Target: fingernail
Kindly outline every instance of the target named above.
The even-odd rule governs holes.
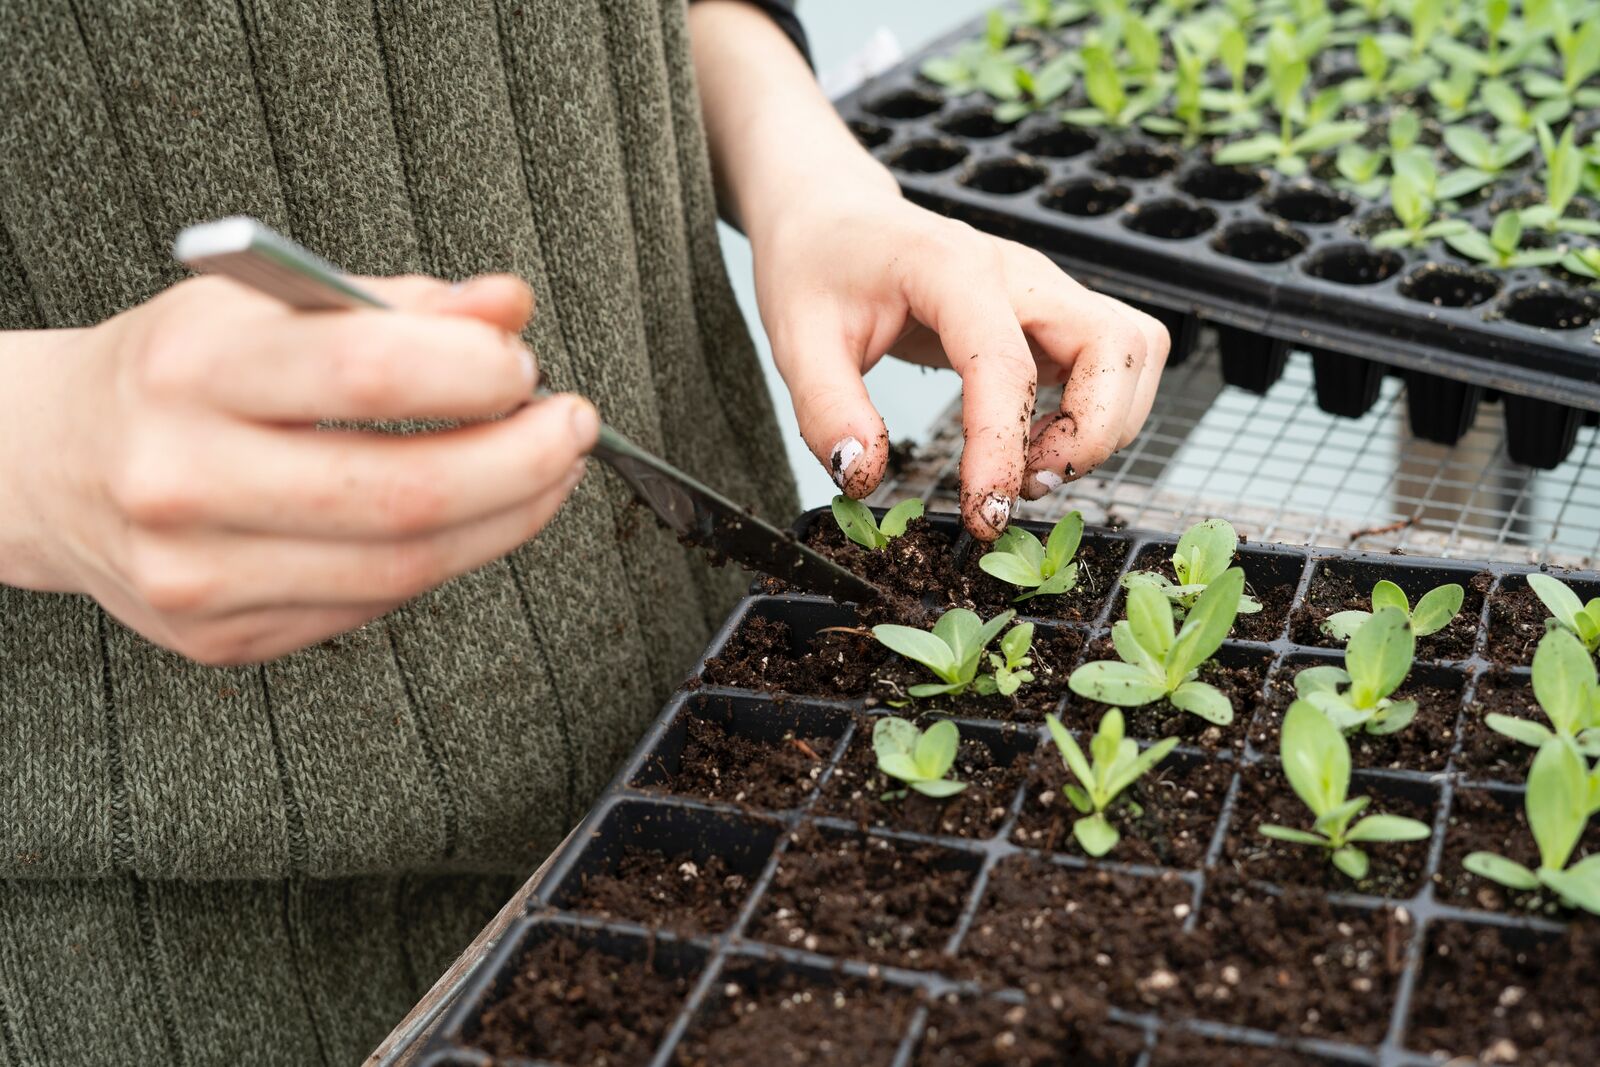
[[[535,361],[531,353],[524,347],[517,345],[517,352],[525,380],[530,390],[536,385],[538,373]]]
[[[851,469],[864,452],[862,444],[853,435],[839,440],[831,449],[829,465],[831,475],[836,485],[843,489]]]
[[[565,481],[565,489],[569,490],[575,487],[582,479],[586,472],[586,460],[579,460],[573,466],[569,472]]]
[[[1012,506],[1011,498],[1003,495],[990,493],[980,508],[980,514],[985,521],[997,533],[1004,530],[1008,522]]]
[[[580,401],[574,404],[571,419],[574,434],[586,450],[597,437],[600,419],[597,412],[589,403]]]
[[[461,280],[451,284],[448,291],[453,294],[463,291],[468,283],[467,281]]]
[[[1042,495],[1060,487],[1063,483],[1062,476],[1050,470],[1041,470],[1034,472],[1033,477],[1039,488]]]

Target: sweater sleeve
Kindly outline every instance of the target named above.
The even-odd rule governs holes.
[[[745,0],[749,3],[766,13],[797,47],[809,66],[814,66],[805,29],[796,12],[797,0]]]

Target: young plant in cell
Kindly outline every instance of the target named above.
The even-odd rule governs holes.
[[[1392,605],[1381,607],[1350,637],[1343,667],[1324,665],[1305,668],[1294,679],[1297,701],[1315,708],[1343,733],[1362,730],[1375,735],[1391,734],[1408,726],[1417,713],[1416,701],[1391,701],[1390,696],[1407,678],[1414,658],[1415,634],[1403,609]]]
[[[1561,268],[1572,274],[1600,282],[1600,247],[1586,247],[1572,250],[1560,261]]]
[[[1170,600],[1177,618],[1183,619],[1210,583],[1228,571],[1237,552],[1238,538],[1234,528],[1225,519],[1211,519],[1191,526],[1180,538],[1171,561],[1177,580],[1176,584],[1157,571],[1133,571],[1123,577],[1122,584],[1130,590],[1137,585],[1146,585],[1154,588]],[[1253,614],[1262,610],[1262,604],[1252,596],[1241,592],[1237,609],[1237,614]]]
[[[1181,136],[1184,146],[1193,146],[1204,136],[1233,132],[1239,126],[1228,119],[1212,120],[1207,118],[1202,101],[1205,73],[1208,57],[1188,44],[1182,35],[1175,34],[1171,39],[1174,57],[1175,73],[1170,115],[1148,115],[1141,122],[1142,127],[1153,133],[1168,136]]]
[[[1018,19],[1022,24],[1041,29],[1055,29],[1082,21],[1093,12],[1092,4],[1078,0],[1021,0],[1018,6]]]
[[[1417,638],[1430,636],[1447,627],[1460,611],[1464,600],[1464,588],[1454,583],[1438,586],[1424,594],[1413,609],[1404,591],[1396,584],[1386,579],[1376,582],[1371,594],[1372,611],[1348,610],[1331,614],[1322,624],[1322,631],[1342,642],[1347,642],[1378,611],[1385,607],[1395,607],[1409,619],[1412,631]]]
[[[1593,598],[1585,604],[1573,590],[1560,580],[1546,574],[1532,573],[1526,577],[1529,587],[1552,614],[1546,626],[1559,626],[1575,635],[1591,655],[1600,649],[1600,597]]]
[[[1336,187],[1348,189],[1369,200],[1379,200],[1391,184],[1383,175],[1384,166],[1394,159],[1416,148],[1421,132],[1421,122],[1415,111],[1399,107],[1389,116],[1386,132],[1386,145],[1384,149],[1372,149],[1358,142],[1347,143],[1340,148],[1335,161],[1339,177],[1334,180]]]
[[[909,687],[908,694],[914,698],[962,694],[972,688],[977,680],[987,646],[1014,617],[1016,612],[1008,610],[984,623],[975,612],[957,607],[942,614],[930,631],[896,624],[880,624],[872,628],[873,635],[879,642],[900,655],[924,666],[940,679],[940,683],[925,683]]]
[[[846,537],[865,548],[876,550],[886,547],[892,539],[903,536],[910,521],[925,514],[921,499],[910,499],[898,503],[885,514],[881,523],[876,520],[871,510],[864,503],[844,495],[837,495],[832,501],[831,510],[837,524]]]
[[[1569,125],[1559,139],[1555,138],[1547,124],[1538,123],[1537,135],[1544,163],[1544,202],[1523,209],[1520,214],[1523,224],[1550,233],[1570,233],[1591,236],[1600,235],[1600,220],[1567,216],[1567,211],[1581,188],[1587,163],[1583,151],[1575,144],[1573,128]]]
[[[1472,70],[1462,67],[1454,67],[1446,77],[1432,79],[1427,86],[1428,93],[1436,106],[1437,117],[1444,123],[1457,123],[1485,109],[1477,93],[1479,78]]]
[[[1514,72],[1532,60],[1548,54],[1543,43],[1543,32],[1511,17],[1511,0],[1486,0],[1479,11],[1484,44],[1481,50],[1459,39],[1443,36],[1433,41],[1431,47],[1433,54],[1453,67],[1469,70],[1478,76],[1499,77]]]
[[[873,728],[872,742],[878,770],[886,776],[904,783],[905,788],[886,791],[881,798],[886,801],[905,798],[908,789],[936,799],[952,796],[964,790],[967,784],[948,777],[959,749],[959,730],[953,721],[941,720],[921,731],[912,723],[902,718],[886,717],[877,720]]]
[[[1229,129],[1240,131],[1252,128],[1260,123],[1259,108],[1271,87],[1265,82],[1252,86],[1247,84],[1249,53],[1248,39],[1240,23],[1235,22],[1217,32],[1215,44],[1216,55],[1228,77],[1228,88],[1202,88],[1199,100],[1206,111],[1223,115],[1219,121]]]
[[[1372,244],[1379,248],[1418,247],[1436,239],[1458,234],[1471,228],[1465,220],[1454,218],[1439,218],[1435,200],[1424,190],[1422,178],[1407,170],[1396,175],[1390,185],[1390,207],[1400,226],[1379,232],[1372,239]]]
[[[1379,42],[1388,55],[1396,59],[1419,59],[1427,55],[1447,21],[1446,0],[1401,0],[1396,5],[1398,14],[1407,25],[1407,33],[1385,32],[1378,35]]]
[[[1009,100],[1018,94],[1015,70],[1034,50],[1027,44],[1010,45],[1010,27],[1003,15],[996,10],[989,15],[984,37],[964,43],[948,55],[934,57],[923,63],[920,69],[922,76],[957,94],[982,91],[998,100]]]
[[[1570,98],[1554,98],[1539,100],[1530,106],[1521,93],[1508,82],[1500,78],[1483,81],[1479,88],[1479,96],[1486,110],[1505,128],[1531,134],[1540,122],[1551,124],[1564,120],[1572,111]]]
[[[1099,40],[1083,45],[1080,54],[1083,67],[1083,88],[1091,107],[1065,109],[1061,114],[1062,121],[1075,126],[1127,129],[1158,107],[1166,95],[1166,86],[1159,79],[1141,88],[1117,66],[1111,48]]]
[[[1536,891],[1542,886],[1554,892],[1565,904],[1600,915],[1600,853],[1568,865],[1591,815],[1600,807],[1600,775],[1589,771],[1577,750],[1566,741],[1555,739],[1541,746],[1530,771],[1524,800],[1527,821],[1540,853],[1539,867],[1533,870],[1504,856],[1484,851],[1470,853],[1462,863],[1467,871],[1517,891]]]
[[[1095,661],[1076,668],[1069,679],[1069,688],[1079,696],[1122,707],[1142,706],[1166,698],[1176,707],[1219,725],[1231,724],[1235,712],[1227,696],[1213,686],[1197,680],[1200,667],[1218,650],[1233,624],[1244,585],[1244,571],[1234,567],[1210,582],[1195,602],[1181,629],[1177,630],[1171,603],[1154,585],[1136,584],[1127,591],[1127,618],[1112,625],[1112,642],[1120,661]]]
[[[1587,84],[1600,69],[1600,22],[1595,19],[1592,5],[1572,5],[1563,0],[1531,0],[1525,6],[1527,21],[1548,33],[1555,46],[1561,73],[1559,79],[1539,70],[1529,70],[1524,79],[1524,89],[1532,97],[1565,102],[1584,108],[1600,106],[1600,88]]]
[[[1533,659],[1532,682],[1535,698],[1549,720],[1550,725],[1496,713],[1485,716],[1485,723],[1489,728],[1524,745],[1540,749],[1554,737],[1572,743],[1588,757],[1600,756],[1600,683],[1593,658],[1575,635],[1559,627],[1547,632],[1540,642]]]
[[[1280,743],[1282,768],[1293,790],[1315,818],[1310,831],[1269,823],[1259,825],[1259,833],[1275,840],[1327,850],[1334,867],[1357,882],[1367,877],[1371,861],[1359,844],[1424,840],[1432,834],[1428,826],[1414,819],[1382,814],[1356,819],[1370,804],[1370,797],[1348,797],[1351,773],[1351,759],[1347,742],[1342,732],[1314,707],[1304,700],[1293,703],[1286,714]]]
[[[1266,57],[1272,104],[1280,119],[1277,132],[1264,133],[1222,146],[1213,157],[1219,165],[1250,164],[1270,161],[1277,170],[1289,176],[1301,175],[1309,168],[1305,156],[1331,150],[1360,137],[1367,128],[1363,121],[1337,119],[1343,100],[1337,86],[1324,91],[1307,103],[1303,93],[1309,77],[1309,61],[1294,35],[1281,21],[1269,34]]]
[[[1062,786],[1065,796],[1082,817],[1073,822],[1073,836],[1088,854],[1095,857],[1105,856],[1119,842],[1120,834],[1104,815],[1125,790],[1164,760],[1178,744],[1178,737],[1169,737],[1140,752],[1136,741],[1125,737],[1123,714],[1114,707],[1105,713],[1091,742],[1088,758],[1056,715],[1047,715],[1047,726],[1068,770],[1078,782]]]
[[[1073,559],[1081,541],[1084,525],[1082,514],[1075,510],[1058,519],[1043,545],[1036,536],[1018,526],[1010,526],[979,561],[980,568],[995,578],[1027,591],[1014,598],[1015,603],[1041,595],[1057,595],[1069,592],[1076,587],[1079,568]]]
[[[1490,183],[1530,153],[1537,141],[1533,135],[1503,126],[1493,139],[1475,127],[1464,125],[1454,125],[1445,128],[1442,135],[1444,143],[1454,156],[1482,178],[1473,188]]]
[[[1438,63],[1426,56],[1393,60],[1386,54],[1375,36],[1369,35],[1360,38],[1357,44],[1357,59],[1362,75],[1339,84],[1339,89],[1345,103],[1362,104],[1374,101],[1385,101],[1420,88],[1436,76],[1439,71]]]
[[[1488,235],[1472,228],[1444,237],[1447,243],[1464,256],[1500,269],[1546,266],[1559,262],[1566,254],[1565,248],[1522,248],[1523,225],[1520,213],[1507,210],[1496,217]]]
[[[1018,65],[1014,73],[1017,91],[1016,98],[1002,101],[993,110],[997,121],[1009,124],[1018,121],[1025,116],[1053,105],[1071,89],[1077,78],[1077,56],[1069,52],[1064,52],[1033,70]]]
[[[994,693],[1011,697],[1025,684],[1032,682],[1036,678],[1030,669],[1033,663],[1031,652],[1034,629],[1033,623],[1021,623],[1009,630],[999,641],[999,653],[988,653],[991,672],[977,677],[975,684],[976,691],[984,696]]]

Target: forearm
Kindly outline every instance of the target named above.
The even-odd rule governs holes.
[[[64,401],[54,384],[65,376],[87,331],[81,330],[0,331],[0,367],[4,367],[8,388],[0,393],[0,583],[45,591],[73,591],[63,583],[55,557],[69,535],[67,531],[53,531],[29,485],[48,484],[56,477],[48,469],[60,451],[61,442],[49,440],[44,413]],[[53,367],[57,373],[44,373]]]
[[[900,195],[893,177],[858,144],[819,88],[806,63],[789,38],[761,11],[741,0],[699,0],[691,5],[689,14],[695,65],[720,201],[726,214],[755,239],[796,205],[816,195]]]

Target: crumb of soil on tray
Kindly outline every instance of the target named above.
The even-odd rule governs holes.
[[[520,960],[504,994],[482,1011],[474,1044],[496,1057],[532,1059],[610,1067],[627,1067],[647,1063],[661,1038],[682,1007],[696,976],[664,974],[643,961],[625,960],[557,935],[532,947]]]
[[[718,933],[730,926],[751,887],[747,876],[731,869],[723,858],[714,854],[699,861],[689,851],[672,856],[652,849],[628,846],[623,849],[613,870],[583,876],[578,894],[567,906],[573,910],[688,933]]]
[[[1351,576],[1323,567],[1313,578],[1306,595],[1305,604],[1295,619],[1291,636],[1298,644],[1340,649],[1344,645],[1323,631],[1322,625],[1329,616],[1344,610],[1371,610],[1372,583],[1358,581]],[[1464,594],[1462,609],[1449,624],[1437,633],[1416,639],[1416,657],[1419,661],[1438,660],[1462,660],[1471,656],[1477,639],[1484,599],[1493,583],[1493,574],[1482,572],[1461,583]],[[1418,598],[1413,595],[1410,599],[1414,607]]]
[[[675,1052],[673,1063],[681,1067],[724,1067],[735,1063],[803,1067],[817,1063],[844,1067],[878,1067],[890,1063],[916,1008],[912,997],[877,984],[849,982],[820,985],[778,967],[757,965],[729,970],[710,991],[704,1006]]]
[[[757,809],[780,810],[797,807],[808,795],[824,769],[836,742],[832,737],[785,737],[780,740],[759,740],[727,730],[721,724],[694,716],[685,716],[685,742],[676,770],[666,774],[658,785],[649,787],[676,794],[726,802]]]

